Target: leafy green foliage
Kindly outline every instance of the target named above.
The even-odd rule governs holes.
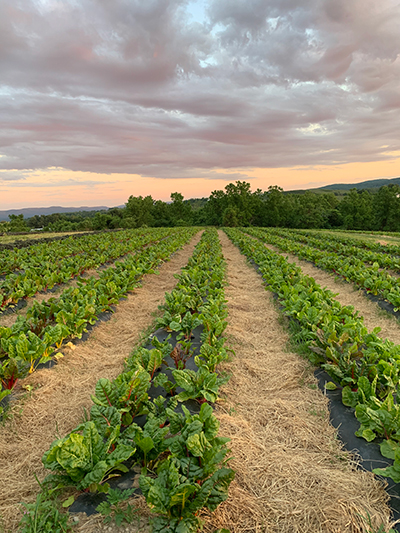
[[[62,439],[54,441],[49,450],[44,455],[42,460],[45,467],[58,473],[58,481],[66,486],[74,485],[79,489],[88,489],[95,491],[107,492],[109,487],[105,481],[114,470],[128,471],[122,463],[134,454],[135,448],[117,442],[120,432],[120,426],[115,426],[106,441],[91,420],[76,428],[78,429]],[[76,431],[81,431],[81,434]]]
[[[148,372],[139,367],[128,372],[122,373],[112,382],[108,379],[102,378],[96,383],[95,394],[91,396],[92,400],[96,405],[104,408],[113,407],[118,410],[121,416],[122,425],[129,425],[135,416],[146,412],[145,405],[148,399],[148,389],[150,385],[150,376]]]
[[[161,262],[166,259],[194,233],[195,229],[169,230],[149,230],[131,240],[128,232],[127,239],[122,240],[123,248],[117,247],[119,251],[113,250],[118,255],[122,249],[126,252],[135,250],[136,254],[127,256],[123,262],[117,262],[114,267],[102,271],[99,278],[92,277],[79,279],[76,287],[66,288],[59,298],[51,298],[46,302],[39,303],[35,302],[28,311],[26,317],[19,317],[11,328],[0,328],[0,357],[4,359],[0,363],[0,375],[4,386],[11,389],[19,378],[26,377],[28,363],[28,371],[32,372],[38,364],[48,361],[55,349],[60,347],[66,338],[81,337],[89,325],[94,324],[101,312],[108,310],[137,285],[139,279],[146,273],[150,273]],[[6,296],[2,299],[4,305],[18,299],[21,295],[16,299]],[[23,290],[23,282],[17,279],[18,291]],[[97,240],[103,253],[108,239],[104,237],[103,247]],[[44,288],[38,285],[33,292],[25,295],[32,295]],[[99,260],[103,262],[108,259],[104,254]],[[36,269],[42,269],[43,265],[38,264]],[[45,275],[40,271],[39,279]],[[154,246],[145,247],[149,244],[154,244]]]
[[[42,491],[38,494],[35,502],[27,504],[25,503],[22,504],[24,508],[22,518],[19,524],[20,529],[20,533],[67,533],[73,530],[68,523],[68,515],[59,511],[58,502],[56,501],[54,492],[47,490],[45,486],[41,485]]]
[[[225,378],[218,377],[215,372],[211,372],[205,367],[201,367],[197,372],[188,369],[171,371],[178,386],[185,389],[177,395],[178,401],[185,401],[189,399],[196,399],[200,401],[207,401],[213,403],[217,400],[219,386],[227,382]]]
[[[114,522],[119,528],[124,522],[131,524],[136,517],[137,519],[138,510],[129,504],[122,506],[121,504],[130,498],[133,494],[135,489],[131,489],[123,490],[110,488],[107,494],[107,500],[101,503],[96,509],[98,512],[104,516],[104,523],[107,524]]]
[[[203,507],[214,511],[218,505],[227,498],[229,485],[234,476],[233,471],[225,466],[225,458],[228,451],[225,444],[230,440],[217,437],[219,424],[212,412],[212,408],[204,403],[198,415],[191,415],[187,409],[183,408],[185,416],[169,410],[170,422],[170,432],[174,435],[166,441],[171,455],[162,461],[157,469],[157,478],[142,475],[139,482],[142,490],[151,509],[161,515],[153,520],[153,531],[180,532],[195,532],[202,524],[196,513]]]

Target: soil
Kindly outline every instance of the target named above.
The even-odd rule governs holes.
[[[386,503],[388,498],[380,483],[372,474],[357,469],[355,460],[343,449],[329,420],[328,400],[318,389],[312,368],[308,362],[286,348],[289,339],[271,294],[265,291],[261,278],[221,231],[220,236],[228,266],[228,286],[226,290],[229,314],[229,325],[226,332],[236,356],[222,368],[233,376],[224,389],[225,400],[217,405],[216,414],[221,423],[220,434],[231,438],[230,446],[232,455],[230,466],[238,473],[231,487],[229,500],[220,506],[208,519],[205,530],[211,533],[217,527],[226,527],[233,533],[266,531],[270,533],[336,533],[369,531],[367,522],[360,517],[370,515],[374,527],[388,527],[390,512]]]
[[[152,326],[158,305],[164,301],[164,294],[171,291],[176,284],[175,274],[186,264],[201,236],[199,232],[183,249],[174,254],[170,261],[159,266],[159,275],[148,275],[144,277],[142,285],[117,306],[116,312],[109,321],[100,323],[93,331],[88,340],[64,349],[64,356],[54,368],[37,372],[19,383],[19,392],[23,393],[22,387],[32,387],[33,391],[12,406],[11,414],[0,429],[0,463],[2,467],[2,484],[0,490],[0,513],[8,532],[15,532],[20,518],[20,502],[33,502],[39,489],[34,474],[41,480],[47,473],[42,466],[41,457],[55,439],[68,433],[82,421],[85,409],[91,408],[91,396],[98,379],[103,377],[111,379],[122,372],[124,360],[139,343],[144,331]],[[88,533],[108,530],[99,528],[98,519],[85,519],[81,517],[77,531]],[[119,531],[113,527],[112,532]]]

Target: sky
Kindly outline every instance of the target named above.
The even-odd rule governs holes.
[[[246,180],[254,190],[278,185],[287,190],[316,187],[332,183],[354,183],[379,177],[400,177],[400,0],[0,0],[0,210],[36,206],[124,205],[130,195],[168,200],[171,192],[179,191],[187,198],[208,196],[213,190],[224,188],[229,181]]]

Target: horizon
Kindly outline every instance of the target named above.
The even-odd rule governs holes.
[[[15,211],[26,209],[46,209],[57,208],[66,209],[81,210],[97,208],[101,209],[102,208],[110,209],[117,208],[123,208],[126,202],[121,203],[123,204],[113,205],[100,205],[96,204],[90,205],[78,205],[74,206],[70,205],[66,206],[60,205],[54,205],[56,204],[46,206],[42,205],[31,205],[24,207],[14,207],[7,209],[0,209],[0,212]],[[400,179],[400,175],[396,177],[389,177],[373,178],[370,180],[362,180],[358,182],[354,182],[354,185],[370,181],[383,180],[387,180]],[[306,189],[298,188],[296,189],[284,190],[284,192],[291,192],[296,193],[297,191],[308,190],[313,192],[313,188]],[[208,198],[209,196],[201,196],[186,198],[184,196],[184,200],[192,200]],[[348,183],[333,183],[338,186],[353,184],[353,182]],[[163,200],[170,204],[170,198]],[[157,198],[153,198],[153,200],[157,200]],[[180,192],[179,190],[174,192]],[[129,199],[127,197],[126,201]],[[329,190],[326,192],[330,192]]]
[[[400,6],[396,0],[356,0],[350,4],[340,0],[277,3],[273,0],[155,0],[149,3],[115,0],[112,4],[83,0],[25,0],[21,3],[5,0],[0,4],[0,112],[3,118],[0,134],[0,210],[62,204],[71,206],[121,205],[131,196],[149,196],[166,201],[172,191],[180,191],[186,199],[208,197],[213,190],[223,189],[228,182],[249,181],[253,190],[277,184],[285,190],[296,190],[400,176],[400,141],[395,125],[400,123],[400,32]]]

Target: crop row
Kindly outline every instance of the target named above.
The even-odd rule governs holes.
[[[133,465],[141,466],[139,486],[155,516],[152,521],[154,532],[188,533],[197,531],[201,524],[198,513],[203,507],[213,511],[228,495],[228,487],[235,473],[226,466],[227,445],[228,439],[218,437],[219,424],[208,402],[214,403],[218,396],[218,384],[227,381],[216,374],[215,366],[227,356],[222,333],[226,326],[226,309],[223,290],[225,267],[216,230],[205,231],[188,264],[178,277],[178,284],[160,307],[164,313],[158,322],[165,334],[163,338],[161,328],[149,338],[149,345],[137,348],[127,360],[125,371],[113,380],[99,379],[88,419],[65,437],[55,441],[43,457],[44,466],[54,472],[46,477],[43,487],[51,490],[73,487],[79,491],[108,494],[107,498],[126,497],[119,490],[110,488],[109,480],[115,473],[128,472]],[[202,329],[202,343],[196,356],[192,340],[194,330]],[[35,505],[31,505],[24,522],[33,521]],[[100,512],[109,505],[106,501],[97,508]],[[197,370],[188,369],[189,360],[192,367],[194,362]],[[190,405],[191,411],[185,405]]]
[[[22,248],[16,247],[2,250],[0,261],[0,275],[3,276],[15,271],[23,270],[32,266],[40,266],[41,263],[47,261],[56,262],[69,256],[73,256],[80,253],[84,253],[87,248],[92,248],[97,243],[101,246],[104,234],[93,233],[89,234],[61,237],[43,242],[36,242],[29,241],[29,245]]]
[[[300,268],[289,262],[282,256],[267,249],[263,243],[238,230],[228,229],[227,234],[246,256],[257,265],[269,290],[276,294],[285,314],[295,320],[300,329],[299,339],[310,347],[310,359],[314,364],[318,364],[328,372],[336,384],[330,383],[333,388],[337,386],[342,389],[342,400],[345,405],[355,408],[355,414],[361,425],[356,435],[367,440],[382,439],[381,454],[394,460],[394,464],[384,470],[378,469],[373,471],[392,478],[396,483],[400,481],[400,407],[396,400],[400,376],[400,347],[387,340],[383,340],[378,336],[379,328],[369,332],[352,306],[343,306],[336,300],[332,292],[319,286],[312,277],[303,275]]]
[[[59,298],[51,298],[46,302],[34,302],[24,317],[19,316],[11,328],[0,326],[0,376],[3,387],[11,391],[17,380],[34,371],[36,367],[49,361],[56,350],[60,348],[65,340],[81,337],[88,325],[94,324],[101,313],[107,311],[129,292],[135,288],[143,275],[149,273],[187,241],[196,230],[188,229],[175,232],[155,245],[144,249],[136,254],[126,257],[124,261],[117,262],[114,266],[102,271],[98,279],[94,277],[79,279],[77,287],[67,287]]]
[[[131,230],[122,232],[88,236],[77,238],[78,244],[74,247],[72,243],[64,241],[51,243],[47,250],[45,245],[40,245],[40,253],[34,250],[35,246],[23,251],[31,258],[20,265],[22,270],[8,274],[0,281],[0,309],[16,304],[20,300],[35,295],[37,292],[50,289],[75,277],[87,270],[96,268],[101,265],[133,252],[141,247],[152,243],[170,234],[173,230],[162,229],[152,230]],[[62,246],[62,251],[69,254],[61,258],[56,255],[58,250],[55,245]]]
[[[19,271],[34,266],[38,266],[48,261],[53,262],[57,262],[65,258],[79,254],[85,254],[88,250],[95,249],[106,251],[109,243],[115,242],[115,243],[127,241],[131,234],[140,234],[148,230],[142,229],[137,230],[117,230],[104,232],[96,232],[46,239],[39,242],[31,240],[21,248],[17,247],[22,243],[17,242],[17,246],[8,248],[2,250],[0,261],[0,277],[15,271]]]
[[[378,242],[364,239],[356,239],[349,236],[337,235],[333,232],[326,233],[319,230],[307,229],[297,229],[293,230],[290,230],[300,235],[319,237],[329,237],[330,241],[348,246],[353,246],[357,248],[361,248],[377,252],[386,253],[399,256],[400,254],[400,246],[396,244],[382,244]],[[395,235],[397,234],[391,231],[391,235]],[[355,230],[351,233],[357,233]]]
[[[262,230],[246,228],[246,232],[262,240],[263,242],[271,244],[286,252],[296,255],[301,259],[312,262],[318,267],[341,276],[348,282],[352,282],[361,288],[372,294],[390,302],[394,307],[396,312],[400,307],[400,278],[391,275],[385,271],[381,271],[377,262],[371,267],[366,266],[363,261],[355,258],[350,258],[331,252],[316,249],[279,236],[267,230]]]
[[[334,253],[338,255],[345,256],[358,259],[365,263],[376,264],[381,268],[392,269],[390,270],[400,271],[400,257],[397,255],[393,256],[388,253],[378,252],[370,250],[351,244],[347,244],[331,239],[330,235],[324,234],[319,234],[318,238],[314,236],[299,231],[273,228],[269,228],[265,231],[269,235],[273,235],[304,244],[310,247]]]

